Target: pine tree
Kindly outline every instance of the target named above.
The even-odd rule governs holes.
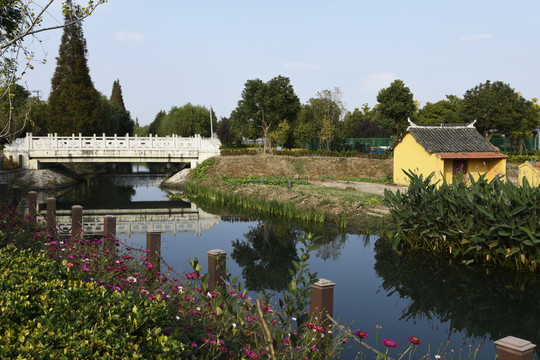
[[[102,133],[105,129],[102,117],[100,115],[100,95],[94,86],[90,76],[87,61],[87,49],[81,23],[76,23],[65,28],[61,40],[56,69],[52,79],[51,90],[49,98],[49,111],[48,128],[50,132],[55,132],[61,135],[79,134],[90,135],[94,133]],[[66,23],[72,20],[75,14],[67,12],[64,19]],[[78,12],[78,7],[74,7],[74,12]],[[71,0],[66,3],[71,6]]]
[[[125,110],[125,107],[123,99],[121,86],[119,82],[119,78],[117,80],[113,82],[113,86],[110,101],[118,105],[121,109]]]

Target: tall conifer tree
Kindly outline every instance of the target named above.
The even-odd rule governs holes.
[[[49,115],[48,130],[63,135],[78,134],[89,135],[103,132],[105,128],[100,112],[100,96],[91,79],[87,62],[87,50],[86,41],[83,35],[81,22],[65,27],[61,40],[56,69],[52,79],[52,86],[49,98]],[[77,14],[67,12],[64,19],[66,23],[70,22]],[[77,7],[73,7],[75,13],[81,10]],[[72,6],[71,1],[67,0],[67,4]]]
[[[113,82],[113,86],[110,101],[118,105],[121,109],[125,110],[125,107],[123,99],[121,86],[119,82],[119,78],[117,80]]]

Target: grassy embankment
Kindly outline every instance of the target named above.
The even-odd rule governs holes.
[[[223,156],[210,159],[197,167],[189,177],[186,188],[191,195],[209,198],[219,202],[240,206],[251,210],[310,221],[334,223],[341,227],[348,227],[349,231],[364,230],[367,226],[378,229],[378,222],[368,218],[367,214],[369,210],[386,208],[382,204],[383,196],[362,192],[353,188],[335,188],[313,184],[312,181],[356,181],[383,182],[390,178],[392,171],[392,160],[384,160],[353,158],[335,158],[313,157],[294,158],[266,155],[256,156]]]

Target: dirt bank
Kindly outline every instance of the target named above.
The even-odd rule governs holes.
[[[284,177],[306,179],[361,178],[368,178],[375,179],[390,178],[392,175],[392,159],[381,160],[377,159],[353,158],[305,157],[291,157],[267,155],[258,155],[256,156],[244,155],[242,156],[220,156],[217,164],[211,168],[211,172],[215,177],[224,176],[228,176],[241,178],[251,176],[261,176]]]
[[[205,170],[201,177],[200,170],[192,172],[187,181],[203,184],[228,194],[237,194],[251,199],[255,202],[260,199],[275,200],[281,203],[293,202],[299,210],[315,209],[325,214],[327,222],[338,224],[346,223],[350,231],[362,231],[367,227],[377,229],[379,221],[374,221],[369,215],[381,217],[388,211],[382,203],[381,188],[390,184],[373,184],[366,181],[381,181],[388,180],[392,174],[392,160],[352,158],[302,157],[301,158],[266,155],[258,156],[225,156],[213,158],[209,167],[202,166]],[[288,178],[292,180],[291,186],[287,186],[254,181],[247,183],[241,180],[248,177]],[[363,190],[361,184],[376,190],[371,193]],[[308,180],[303,182],[293,180]],[[353,179],[365,181],[352,181]]]

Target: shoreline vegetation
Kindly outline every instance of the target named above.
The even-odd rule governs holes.
[[[316,181],[335,181],[340,180],[344,182],[359,180],[372,183],[386,183],[391,178],[391,160],[355,158],[327,158],[321,157],[295,158],[267,155],[238,155],[217,157],[207,160],[192,170],[184,185],[185,194],[172,195],[173,198],[190,197],[207,199],[221,203],[274,215],[311,222],[334,224],[343,230],[355,233],[367,231],[379,231],[388,214],[381,195],[363,192],[345,184],[344,188],[335,188],[312,183]]]
[[[385,191],[384,196],[366,193],[347,187],[341,189],[324,187],[310,182],[321,179],[353,179],[374,183],[388,181],[384,175],[385,165],[392,171],[389,160],[361,159],[359,163],[351,164],[348,158],[332,158],[332,165],[324,158],[311,157],[301,161],[297,158],[277,158],[270,155],[242,156],[211,158],[192,170],[185,183],[185,194],[171,196],[201,198],[221,204],[304,221],[334,224],[341,230],[353,233],[378,232],[399,252],[407,248],[421,249],[452,258],[467,265],[472,264],[485,267],[503,267],[515,271],[538,272],[540,259],[540,228],[538,218],[540,190],[527,185],[522,187],[496,180],[488,182],[482,178],[467,185],[455,179],[453,183],[438,187],[426,179],[409,174],[412,183],[406,191]],[[357,173],[352,176],[350,168],[358,167]],[[341,172],[337,169],[340,165],[349,170]],[[310,172],[304,171],[311,165]]]

